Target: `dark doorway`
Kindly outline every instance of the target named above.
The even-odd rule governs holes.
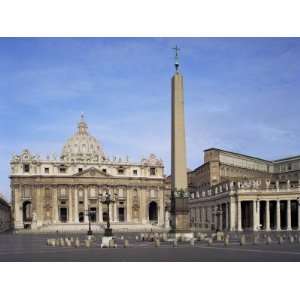
[[[32,205],[30,201],[25,201],[23,204],[23,222],[31,222],[32,220]]]
[[[243,201],[241,202],[242,220],[242,228],[243,230],[248,229],[252,229],[252,211],[253,203],[250,201]]]
[[[60,222],[64,222],[63,223],[67,222],[68,218],[68,209],[65,207],[61,207],[59,211],[60,215],[59,218],[60,216]]]
[[[84,222],[84,213],[83,212],[79,212],[79,222],[82,223]]]
[[[259,204],[260,214],[259,221],[260,229],[266,229],[266,201],[260,201]]]
[[[108,220],[108,214],[105,210],[102,215],[103,217],[103,222],[107,222]]]
[[[276,201],[271,201],[269,202],[270,210],[270,228],[272,229],[276,229]]]
[[[287,229],[287,202],[285,201],[280,201],[280,215],[281,225],[281,229]]]
[[[149,204],[149,221],[153,222],[157,222],[158,218],[157,207],[157,203],[153,201]]]
[[[292,201],[291,202],[291,225],[292,229],[297,229],[298,227],[298,201],[294,200]]]
[[[125,211],[124,207],[119,207],[118,210],[118,218],[119,222],[124,222],[125,220]]]
[[[97,221],[97,209],[96,207],[92,207],[91,209],[90,207],[90,220],[93,224],[94,223]]]
[[[227,208],[225,203],[221,205],[222,215],[222,226],[221,230],[225,230],[227,229],[226,226],[226,212],[227,214],[226,208]]]

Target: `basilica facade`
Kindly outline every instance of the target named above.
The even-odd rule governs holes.
[[[15,229],[48,230],[85,230],[89,221],[93,224],[95,230],[103,228],[109,214],[112,227],[128,229],[147,228],[157,228],[164,227],[168,221],[166,217],[165,209],[168,204],[168,198],[164,183],[165,179],[163,162],[153,154],[137,163],[124,159],[114,157],[111,159],[104,154],[102,146],[94,137],[89,134],[87,124],[82,115],[77,131],[65,144],[60,157],[49,156],[44,159],[32,154],[29,150],[25,150],[19,155],[14,155],[10,163],[11,167],[11,184],[13,224]],[[108,208],[103,202],[103,195],[109,193],[114,202]]]

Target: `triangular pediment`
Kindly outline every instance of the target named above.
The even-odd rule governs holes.
[[[92,167],[90,168],[85,170],[81,172],[79,172],[73,175],[73,176],[80,177],[98,177],[96,178],[103,177],[111,177],[111,175],[109,175],[102,171],[94,167]]]

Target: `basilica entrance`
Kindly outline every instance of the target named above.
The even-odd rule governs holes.
[[[118,218],[119,222],[124,222],[125,220],[125,211],[124,207],[119,207],[118,210]]]
[[[22,210],[23,214],[23,220],[24,228],[30,228],[32,220],[32,205],[30,201],[25,201],[23,204]]]
[[[151,201],[153,202],[150,202],[149,207],[149,212],[148,210],[149,216],[149,220],[150,222],[154,222],[157,223],[158,219],[158,212],[157,203],[155,201]]]
[[[65,207],[60,207],[59,212],[59,218],[60,222],[65,223],[67,222],[68,218],[68,209]]]

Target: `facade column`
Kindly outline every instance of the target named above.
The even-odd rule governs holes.
[[[253,209],[253,217],[252,215],[253,223],[253,231],[257,231],[257,212],[256,201],[254,200],[252,201]]]
[[[21,195],[21,185],[18,185],[18,187],[14,187],[14,228],[23,228],[23,218],[22,214]]]
[[[68,207],[68,223],[71,223],[73,219],[73,211],[72,207],[73,203],[72,199],[73,201],[72,193],[73,187],[70,185],[69,184],[68,191],[69,189],[68,204],[69,204]]]
[[[237,229],[238,231],[242,231],[242,224],[241,220],[242,221],[241,219],[242,215],[241,208],[241,201],[237,201],[237,207],[238,205],[237,214]]]
[[[118,214],[117,207],[117,202],[115,202],[113,206],[114,206],[114,220],[115,222],[119,222]]]
[[[74,186],[74,221],[76,224],[79,223],[79,219],[78,206],[78,190],[77,186]]]
[[[54,186],[53,189],[53,218],[52,222],[55,224],[58,223],[58,190],[57,186]]]
[[[103,212],[102,205],[101,201],[99,201],[98,206],[98,221],[99,223],[103,223]]]
[[[84,223],[88,223],[88,208],[89,210],[88,203],[88,189],[85,185],[84,190]]]
[[[163,190],[161,189],[158,190],[159,202],[159,207],[160,207],[158,219],[159,222],[158,225],[164,225],[164,207]]]
[[[299,198],[297,202],[298,208],[298,230],[300,230],[300,202]]]
[[[277,231],[281,230],[281,225],[280,210],[280,200],[277,200],[276,203],[276,230],[279,230]]]
[[[131,222],[131,218],[132,204],[132,190],[128,188],[127,187],[126,196],[126,222]]]
[[[287,230],[291,230],[292,229],[291,226],[291,201],[289,200],[287,200]]]
[[[266,204],[266,231],[270,231],[270,209],[269,202],[267,199]]]

